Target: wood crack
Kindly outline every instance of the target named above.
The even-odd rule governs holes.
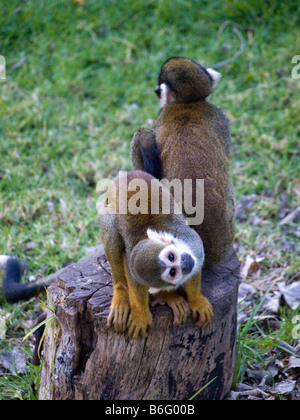
[[[144,400],[145,395],[147,394],[148,390],[151,385],[153,378],[156,372],[157,367],[160,359],[162,355],[165,344],[167,333],[167,332],[169,329],[170,323],[171,321],[169,320],[166,328],[165,333],[163,337],[162,345],[161,345],[159,354],[156,361],[155,368],[153,369],[153,373],[151,376],[151,380],[150,378],[149,383],[144,393],[141,398],[141,400]]]

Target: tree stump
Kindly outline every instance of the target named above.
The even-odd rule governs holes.
[[[212,304],[214,309],[213,323],[202,329],[194,326],[192,321],[178,327],[173,326],[172,312],[167,306],[152,307],[153,319],[153,326],[145,339],[133,340],[115,332],[106,326],[112,295],[112,283],[110,267],[104,255],[88,257],[60,272],[56,283],[51,285],[48,289],[50,300],[56,307],[56,320],[45,336],[43,355],[43,366],[40,390],[40,399],[57,400],[98,400],[187,400],[211,381],[209,385],[194,398],[204,400],[221,400],[230,392],[234,372],[237,319],[237,296],[239,272],[239,262],[233,250],[224,263],[205,268],[203,272],[202,291]]]

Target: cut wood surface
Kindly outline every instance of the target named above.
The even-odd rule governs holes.
[[[43,353],[43,366],[40,390],[40,399],[61,400],[71,399],[136,400],[186,400],[192,397],[208,383],[212,381],[195,399],[223,399],[230,390],[233,377],[235,354],[238,280],[240,264],[233,250],[224,263],[217,266],[206,267],[203,271],[202,292],[212,303],[214,310],[214,319],[210,325],[202,329],[194,326],[192,321],[179,327],[172,326],[172,312],[167,306],[159,306],[151,309],[153,316],[153,326],[146,338],[135,340],[114,332],[106,323],[112,297],[112,281],[110,268],[105,256],[93,255],[67,267],[59,273],[57,281],[48,288],[50,300],[56,307],[56,321],[46,334]]]

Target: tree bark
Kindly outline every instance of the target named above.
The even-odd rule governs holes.
[[[57,281],[48,288],[50,300],[47,305],[55,304],[56,310],[56,320],[48,330],[45,338],[43,354],[43,366],[40,390],[40,399],[61,400],[92,400],[96,399],[109,400],[187,400],[212,380],[211,384],[198,394],[195,399],[208,400],[221,400],[230,392],[234,371],[237,319],[237,294],[240,263],[233,251],[222,264],[205,268],[203,272],[202,291],[212,304],[214,309],[213,323],[203,329],[195,327],[192,321],[178,327],[172,325],[172,311],[163,305],[152,309],[153,325],[146,338],[137,340],[130,339],[123,335],[115,333],[106,323],[112,296],[112,286],[111,271],[105,256],[91,256],[67,267],[59,273]]]

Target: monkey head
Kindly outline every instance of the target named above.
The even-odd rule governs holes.
[[[148,228],[147,233],[148,239],[141,240],[134,248],[130,257],[130,268],[135,279],[140,284],[146,286],[153,290],[170,290],[175,289],[187,281],[187,280],[200,271],[203,263],[203,259],[195,257],[188,244],[168,233],[164,232],[158,232]]]
[[[203,100],[213,91],[218,81],[221,77],[221,74],[212,69],[203,67],[195,61],[190,59],[179,57],[171,57],[162,65],[158,79],[158,85],[155,91],[160,100],[160,106],[162,107],[167,103],[175,101],[188,103]]]

